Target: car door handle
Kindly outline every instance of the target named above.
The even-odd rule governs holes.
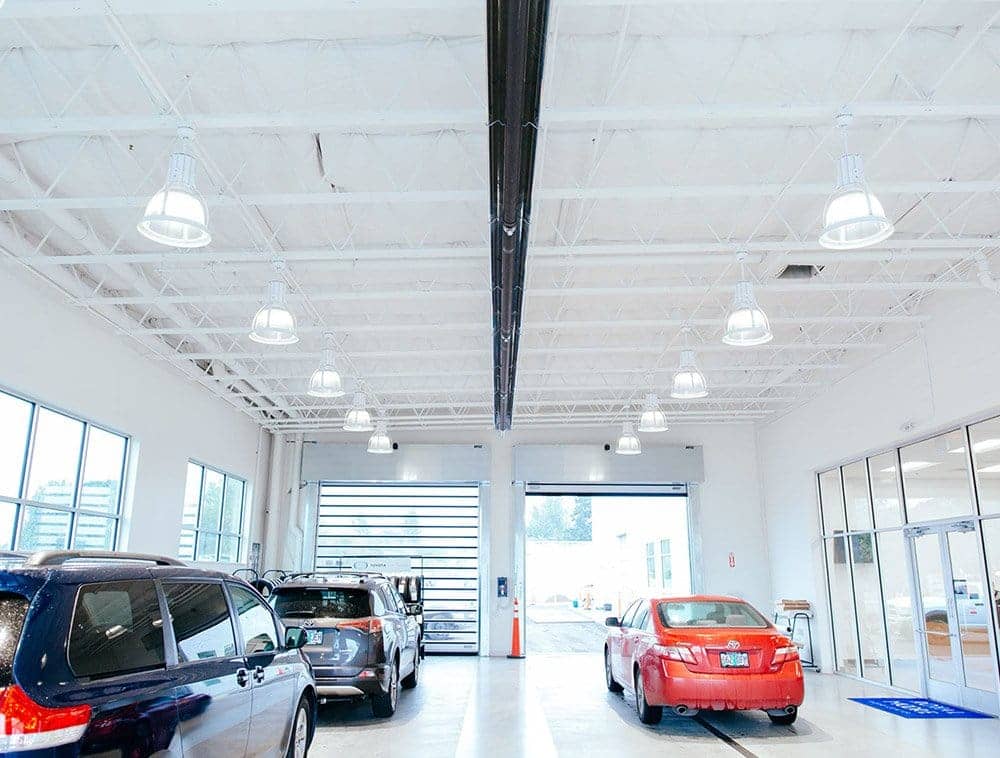
[[[240,687],[246,687],[249,682],[249,672],[245,669],[240,668],[236,673],[236,678],[237,682]]]
[[[253,678],[256,683],[263,683],[265,678],[265,669],[261,666],[256,666],[253,672]]]

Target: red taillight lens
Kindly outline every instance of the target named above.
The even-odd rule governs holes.
[[[382,620],[376,617],[372,617],[339,622],[338,627],[342,629],[347,628],[357,629],[369,633],[382,633]]]
[[[777,667],[788,662],[799,660],[800,656],[797,647],[793,645],[775,648],[774,656],[771,663],[772,667]]]
[[[657,645],[655,649],[661,656],[665,657],[669,660],[679,661],[689,664],[697,664],[697,659],[692,650],[688,647],[679,645],[677,646],[665,646]]]
[[[62,708],[48,708],[35,703],[18,685],[0,689],[0,753],[43,749],[73,743],[80,739],[85,732],[91,716],[90,705],[79,705]]]

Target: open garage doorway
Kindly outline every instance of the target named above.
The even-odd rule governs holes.
[[[647,594],[686,595],[691,593],[691,581],[687,494],[528,493],[525,497],[526,577],[525,590],[526,648],[529,653],[600,653],[605,637],[605,617],[619,616],[636,597]]]

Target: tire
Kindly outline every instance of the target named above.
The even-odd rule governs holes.
[[[619,693],[623,692],[623,687],[614,680],[611,663],[610,652],[607,648],[605,648],[604,657],[606,684],[609,691],[613,693]]]
[[[414,665],[412,673],[404,678],[401,683],[403,688],[409,690],[417,687],[419,680],[420,656],[419,648],[414,650]]]
[[[793,712],[789,714],[773,715],[769,713],[768,715],[772,723],[776,725],[788,726],[794,723],[797,717],[797,707]]]
[[[372,696],[372,711],[374,716],[380,718],[388,718],[394,715],[398,701],[399,685],[400,685],[398,660],[393,662],[389,675],[389,688],[387,692],[380,691]]]
[[[312,714],[309,702],[304,695],[299,701],[292,726],[286,758],[303,758],[307,755],[311,740],[312,728],[311,722]]]
[[[637,670],[635,676],[636,709],[641,723],[648,725],[653,725],[658,724],[662,720],[663,710],[662,706],[650,706],[646,700],[641,671]]]

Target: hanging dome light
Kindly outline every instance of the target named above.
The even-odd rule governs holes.
[[[197,164],[192,145],[194,130],[189,127],[180,127],[178,131],[179,148],[170,155],[165,185],[148,201],[143,218],[137,226],[138,231],[147,238],[160,244],[181,248],[197,248],[206,246],[212,241],[208,228],[208,214],[204,200],[196,187],[195,176]]]
[[[641,453],[641,444],[639,439],[634,430],[632,423],[626,421],[623,425],[622,433],[617,442],[615,453],[621,455],[637,455]]]
[[[847,130],[852,119],[850,113],[840,113],[837,122],[844,136],[845,151],[838,163],[837,187],[826,204],[823,217],[824,227],[819,238],[820,246],[831,249],[846,250],[863,248],[882,242],[894,233],[894,226],[888,219],[880,202],[870,190],[866,179],[861,154],[851,154],[847,148]]]
[[[740,268],[740,278],[735,287],[733,304],[727,319],[723,343],[736,346],[755,346],[770,342],[773,338],[768,319],[756,300],[752,284],[747,275],[745,261],[748,254],[742,250],[737,256]]]
[[[335,367],[335,351],[332,346],[333,336],[330,332],[324,335],[327,345],[323,351],[320,365],[312,374],[309,383],[307,394],[311,396],[323,398],[333,398],[343,396],[345,392],[342,385],[342,379]]]
[[[387,427],[386,422],[380,420],[377,424],[374,432],[369,439],[367,451],[372,454],[389,454],[393,453],[393,442],[387,431]]]
[[[366,407],[366,398],[364,393],[357,393],[354,395],[352,408],[348,411],[343,428],[346,431],[371,431],[375,429],[370,413]]]
[[[275,280],[268,283],[266,304],[258,310],[254,317],[249,338],[256,342],[271,345],[288,345],[297,343],[299,339],[296,333],[296,323],[294,315],[289,311],[286,305],[286,287],[284,281]]]
[[[706,397],[708,393],[706,378],[697,365],[695,354],[692,349],[686,348],[681,351],[679,366],[673,377],[671,395],[674,399],[694,399]]]
[[[638,429],[639,433],[654,433],[667,431],[668,427],[666,417],[660,407],[658,398],[656,394],[652,393],[646,395],[644,406],[639,418]]]

